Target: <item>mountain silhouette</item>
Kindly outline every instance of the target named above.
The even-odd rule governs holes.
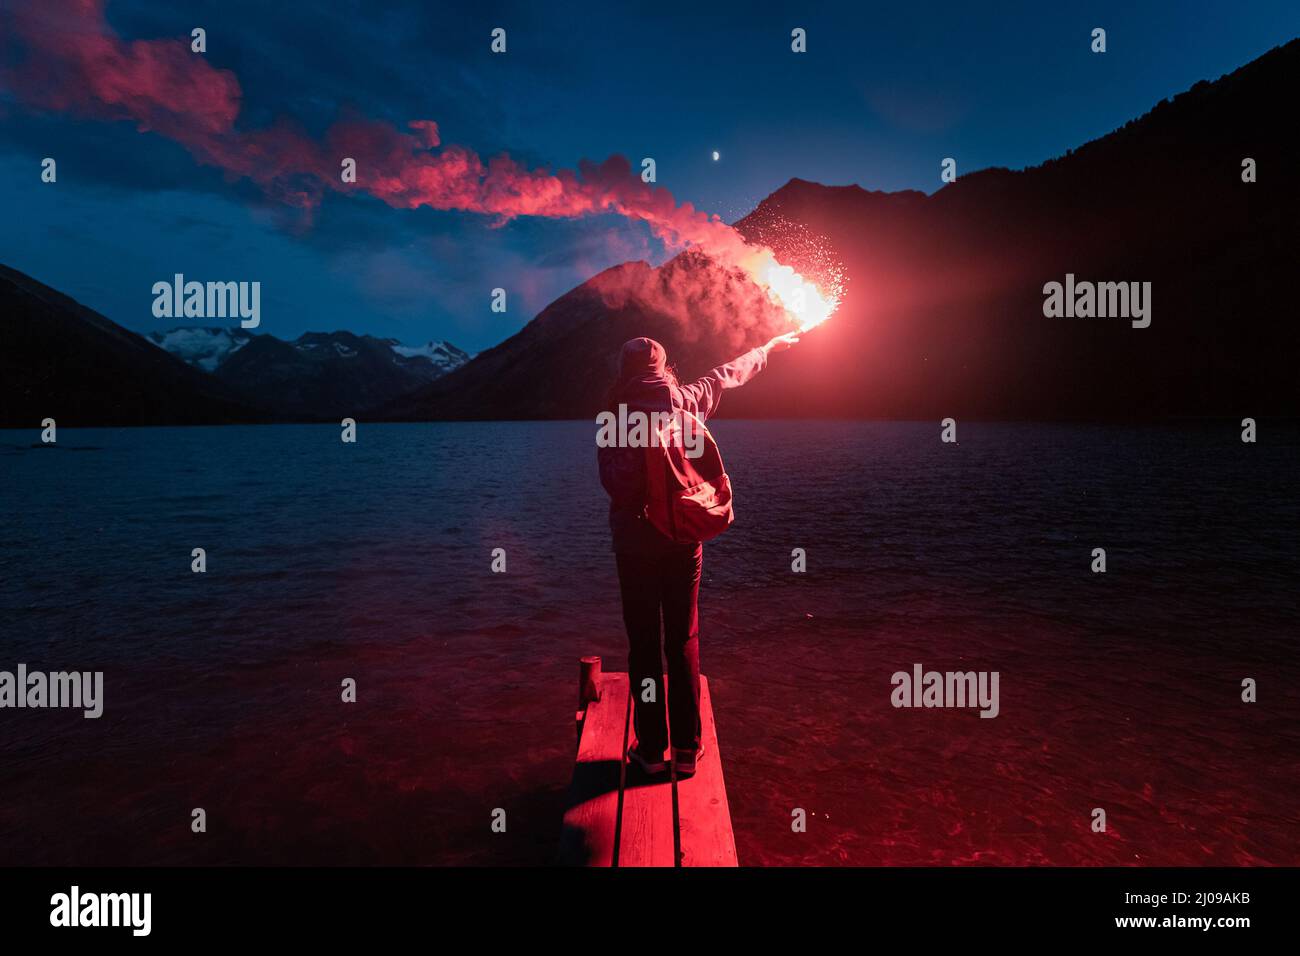
[[[645,334],[669,344],[672,354],[687,357],[693,368],[703,370],[732,351],[742,351],[752,333],[747,322],[771,335],[784,325],[783,314],[768,301],[766,294],[740,272],[724,270],[696,252],[687,252],[656,269],[641,260],[609,268],[556,300],[512,338],[480,354],[461,369],[373,413],[382,418],[454,418],[475,419],[564,418],[584,416],[610,384],[612,359],[625,339]]]
[[[1288,105],[1299,93],[1300,43],[1298,39],[1213,82],[1202,82],[1116,131],[1034,168],[973,171],[929,195],[913,191],[885,193],[792,180],[735,225],[747,239],[771,244],[780,259],[814,278],[828,257],[841,263],[848,283],[838,312],[745,388],[728,395],[722,413],[747,417],[817,416],[890,418],[1127,419],[1296,414],[1295,228],[1299,194],[1290,178],[1300,147]],[[754,285],[689,252],[657,269],[635,262],[607,270],[553,302],[520,332],[446,377],[380,409],[383,418],[583,418],[599,411],[621,341],[643,334],[662,340],[682,377],[695,375],[786,326],[753,295]],[[1151,282],[1151,325],[1135,329],[1127,318],[1063,318],[1044,315],[1044,284],[1065,281],[1068,273],[1080,282]],[[661,292],[675,282],[709,291],[692,302],[689,294],[667,302]],[[1254,160],[1257,182],[1243,182],[1243,161]]]
[[[410,392],[444,375],[448,368],[456,368],[469,358],[465,353],[446,343],[432,343],[421,348],[406,348],[392,340],[340,331],[306,333],[290,343],[269,335],[258,335],[224,357],[214,370],[215,376],[234,390],[294,420],[335,419],[358,416],[373,407]]]
[[[36,427],[46,416],[68,426],[198,424],[279,421],[321,421],[353,416],[423,386],[470,360],[468,354],[449,343],[434,341],[417,347],[349,332],[307,333],[292,342],[234,327],[184,327],[140,336],[17,270],[0,266],[0,331],[4,346],[0,359],[5,384],[0,396],[0,427]]]
[[[168,425],[248,422],[268,417],[223,383],[189,365],[142,337],[20,272],[0,266],[0,377],[0,426],[38,429],[43,418],[52,418],[60,425],[102,426],[143,424]]]

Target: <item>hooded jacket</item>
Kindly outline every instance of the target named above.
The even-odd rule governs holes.
[[[620,353],[619,377],[607,400],[608,409],[617,414],[619,404],[625,404],[629,413],[639,411],[647,414],[685,410],[705,421],[717,411],[724,390],[741,386],[766,367],[767,353],[758,347],[711,371],[694,383],[681,386],[667,370],[667,352],[661,344],[649,338],[636,338],[625,343]],[[681,544],[664,537],[645,516],[645,448],[599,447],[597,453],[601,482],[610,497],[609,521],[616,553],[663,554],[678,550],[691,550],[699,544]]]

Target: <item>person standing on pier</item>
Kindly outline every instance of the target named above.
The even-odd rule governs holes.
[[[597,449],[601,483],[610,497],[609,518],[629,646],[629,672],[634,703],[634,739],[627,756],[651,776],[668,769],[665,757],[671,723],[672,762],[678,775],[693,774],[700,751],[698,594],[702,568],[702,540],[681,540],[689,534],[666,535],[657,525],[646,464],[657,460],[643,447],[608,446]],[[706,420],[717,411],[724,390],[741,386],[766,367],[769,353],[786,350],[798,341],[798,332],[778,336],[687,385],[680,384],[668,364],[666,349],[657,341],[643,337],[627,341],[620,352],[618,376],[606,397],[606,408],[616,415],[621,404],[627,414],[640,412],[657,422],[656,413]],[[668,688],[667,715],[660,686],[666,657]],[[641,692],[653,680],[654,694]],[[728,488],[726,521],[730,520]]]

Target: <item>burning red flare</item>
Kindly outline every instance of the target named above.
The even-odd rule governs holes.
[[[769,250],[764,249],[767,256],[756,277],[757,281],[766,289],[773,300],[784,308],[798,326],[799,331],[805,332],[825,322],[838,307],[839,297],[833,293],[824,295],[817,285],[796,272],[792,267],[780,264]]]

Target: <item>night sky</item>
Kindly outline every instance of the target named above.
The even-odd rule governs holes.
[[[505,152],[525,167],[568,168],[616,154],[656,159],[658,183],[681,200],[734,221],[792,177],[885,190],[939,188],[940,160],[955,156],[959,174],[990,166],[1031,166],[1106,133],[1202,79],[1215,79],[1300,33],[1297,3],[909,4],[591,4],[556,7],[543,3],[453,5],[411,0],[378,15],[365,3],[107,0],[107,25],[121,41],[171,39],[188,49],[191,28],[207,30],[206,65],[238,79],[241,131],[288,121],[316,141],[341,117],[359,116],[406,131],[410,120],[435,120],[442,140],[489,158]],[[577,219],[519,217],[506,222],[474,212],[396,208],[372,196],[326,192],[312,209],[297,208],[248,179],[201,162],[172,136],[138,129],[139,123],[31,100],[43,66],[8,18],[25,2],[0,1],[0,262],[34,276],[137,331],[206,323],[153,318],[151,286],[179,272],[198,280],[261,280],[263,331],[291,339],[305,331],[345,329],[419,342],[438,337],[477,351],[514,333],[552,299],[602,268],[633,258],[663,259],[665,251],[644,226],[609,214]],[[506,315],[490,311],[490,291],[500,285],[511,293]],[[40,182],[40,159],[58,159],[58,183]],[[790,30],[808,31],[808,53],[790,52]],[[490,53],[490,32],[507,29],[508,53]],[[1090,52],[1090,31],[1106,28],[1108,52]]]

